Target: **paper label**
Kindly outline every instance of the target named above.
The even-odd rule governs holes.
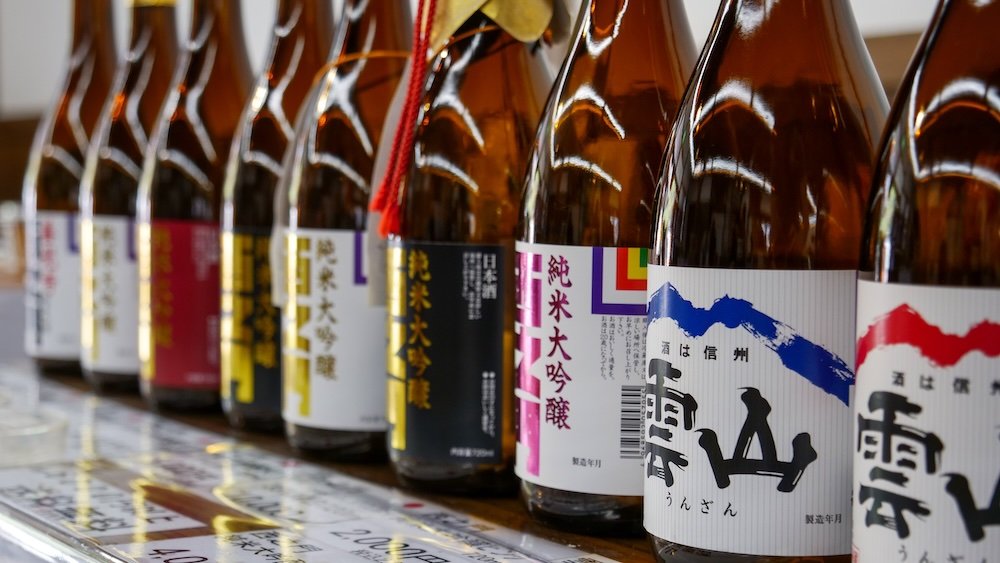
[[[507,296],[513,275],[512,256],[509,247],[496,245],[443,244],[394,241],[390,244],[388,266],[389,337],[389,418],[391,447],[426,460],[496,463],[503,459],[504,411],[507,407],[503,382],[512,374],[512,358],[505,357],[504,342],[513,336],[505,333],[514,322],[507,316],[513,295]]]
[[[853,389],[855,271],[766,271],[650,266],[645,411],[645,527],[652,535],[684,546],[740,554],[786,556],[824,556],[850,553],[851,407]]]
[[[219,266],[220,250],[218,225],[211,222],[155,220],[152,224],[140,224],[140,354],[143,377],[162,387],[207,390],[218,389],[220,384],[219,358],[220,354],[220,285]]]
[[[591,494],[637,496],[643,495],[641,432],[645,378],[646,249],[583,247],[518,243],[517,250],[518,354],[518,397],[520,419],[516,471],[523,480],[547,487]]]
[[[25,344],[28,355],[48,359],[77,361],[80,356],[80,252],[78,225],[79,214],[75,212],[45,211],[29,212],[25,220],[26,264],[25,287],[26,319]]]
[[[138,270],[134,222],[129,217],[98,215],[82,222],[82,260],[81,363],[86,369],[111,373],[138,374],[140,369],[138,353]]]
[[[385,431],[386,391],[380,376],[385,371],[385,308],[369,306],[364,231],[298,229],[288,231],[288,268],[287,303],[283,310],[285,317],[285,346],[284,351],[285,381],[283,415],[286,421],[315,428],[336,430]]]
[[[272,303],[272,275],[269,257],[270,233],[226,232],[222,234],[221,370],[222,382],[221,389],[222,397],[241,404],[254,404],[277,414],[281,407],[281,353],[280,312]]]
[[[853,437],[854,465],[854,557],[857,562],[913,561],[1000,563],[1000,335],[1000,290],[946,288],[860,281],[858,285],[857,345],[858,383]]]

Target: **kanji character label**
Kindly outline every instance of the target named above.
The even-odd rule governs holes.
[[[388,275],[388,368],[390,447],[430,460],[496,463],[503,459],[504,408],[509,408],[502,383],[510,375],[512,358],[504,355],[504,343],[512,320],[507,315],[512,300],[513,252],[508,246],[403,242],[396,241],[389,244]]]
[[[138,374],[140,368],[138,350],[138,300],[139,286],[135,231],[133,222],[129,217],[97,215],[81,224],[82,258],[81,364],[87,369],[111,373]]]
[[[386,386],[378,384],[385,369],[385,308],[369,305],[364,231],[345,230],[293,229],[288,231],[287,302],[284,308],[284,395],[283,416],[286,421],[315,428],[335,430],[385,431]]]
[[[25,279],[26,321],[25,344],[28,355],[63,360],[77,360],[80,356],[80,251],[78,225],[79,214],[74,212],[36,211],[25,217],[25,237],[27,264]]]
[[[159,386],[188,389],[217,390],[220,384],[220,320],[220,282],[219,269],[220,247],[218,226],[215,222],[158,220],[139,226],[140,267],[139,348],[142,377]]]
[[[766,271],[650,266],[646,378],[644,394],[645,444],[645,526],[654,536],[689,547],[743,554],[785,556],[819,556],[847,554],[850,550],[850,407],[853,390],[853,313],[856,273],[852,271]]]
[[[270,232],[223,232],[222,239],[222,261],[221,362],[222,383],[221,390],[223,398],[244,404],[256,404],[275,411],[280,410],[281,392],[281,349],[280,312],[272,301],[272,273],[270,267]]]
[[[642,496],[641,451],[642,391],[645,379],[646,250],[517,243],[517,294],[518,382],[516,392],[520,416],[516,471],[523,480],[543,486],[590,494]]]
[[[1000,290],[945,288],[859,281],[858,288],[857,342],[858,384],[853,440],[854,460],[854,552],[858,563],[891,561],[994,562],[1000,554]]]

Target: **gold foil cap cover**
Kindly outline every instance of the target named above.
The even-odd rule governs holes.
[[[172,7],[176,6],[176,0],[127,0],[128,7],[138,8],[141,7],[150,7],[161,6]]]
[[[525,42],[532,42],[538,40],[546,30],[553,15],[553,7],[552,0],[438,0],[434,22],[430,37],[430,51],[435,54],[445,45],[448,40],[476,11],[480,10],[500,27],[516,39]]]

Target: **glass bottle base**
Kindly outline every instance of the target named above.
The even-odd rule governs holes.
[[[402,455],[396,451],[391,451],[390,457],[395,474],[402,485],[414,489],[445,494],[469,496],[513,496],[517,489],[517,480],[510,464],[498,465],[489,465],[470,463],[444,463],[421,460]]]
[[[33,360],[35,365],[40,373],[56,375],[65,374],[79,374],[81,370],[81,366],[78,360],[73,360],[51,359],[39,357],[34,357]]]
[[[661,539],[651,535],[650,539],[652,543],[654,555],[657,561],[661,563],[850,563],[851,558],[850,554],[830,556],[777,556],[745,555],[710,551],[681,545]]]
[[[581,493],[546,487],[522,481],[521,486],[522,497],[529,513],[534,519],[548,526],[566,531],[591,535],[620,536],[640,536],[643,532],[642,521],[643,513],[641,496],[618,496]]]
[[[335,461],[366,462],[384,461],[386,457],[386,441],[385,432],[341,431],[322,429],[286,422],[285,427],[288,441],[291,446],[306,456]]]
[[[217,410],[219,406],[219,393],[214,390],[173,388],[158,386],[150,383],[146,380],[142,380],[140,387],[144,398],[152,410],[193,411],[210,411]]]
[[[139,377],[138,373],[114,373],[83,369],[83,374],[84,378],[95,392],[99,394],[110,394],[131,393],[139,390]]]
[[[238,430],[261,433],[281,433],[284,428],[284,423],[279,410],[262,408],[240,403],[236,403],[229,400],[223,400],[222,407],[231,427]]]

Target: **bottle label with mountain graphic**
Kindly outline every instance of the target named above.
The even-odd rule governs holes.
[[[855,271],[736,270],[666,266],[649,267],[647,357],[645,396],[645,526],[656,537],[685,546],[741,554],[784,556],[823,556],[849,553],[851,525],[851,432],[854,350]]]

